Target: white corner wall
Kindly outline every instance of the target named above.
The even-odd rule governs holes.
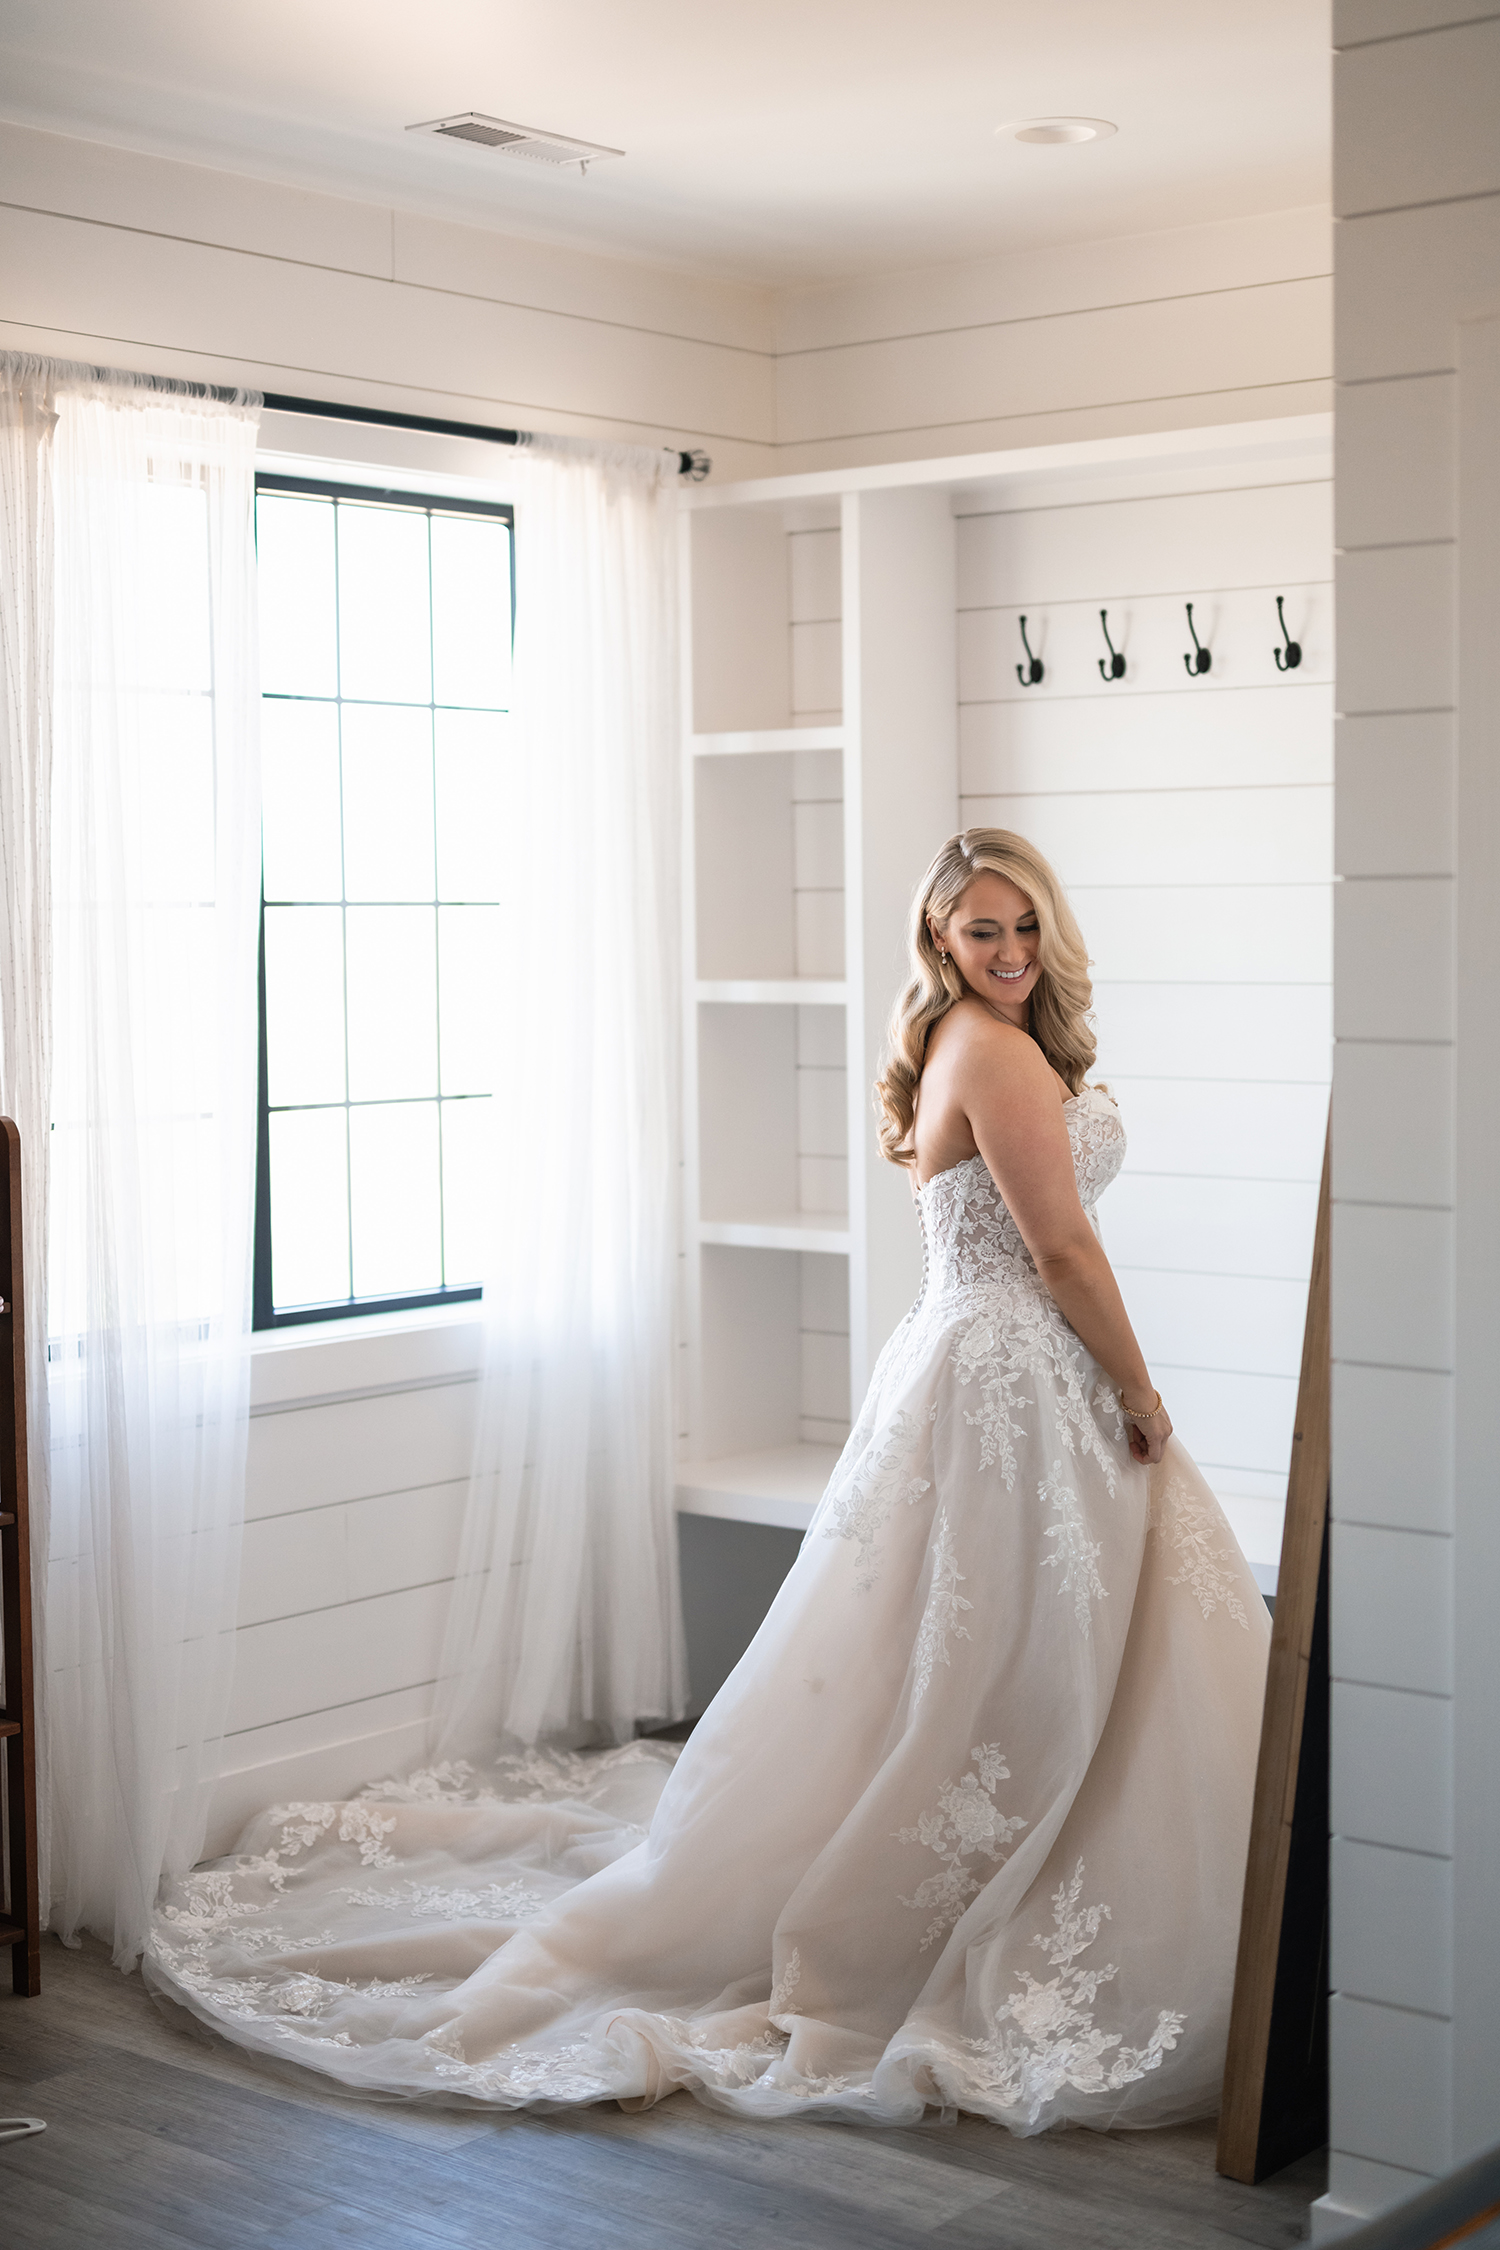
[[[1335,102],[1338,676],[1334,1289],[1331,2161],[1329,2193],[1314,2210],[1314,2241],[1330,2241],[1500,2137],[1500,1897],[1495,1739],[1500,1713],[1494,1621],[1500,1590],[1493,1485],[1496,1315],[1495,971],[1500,904],[1496,703],[1479,704],[1500,606],[1500,354],[1465,326],[1500,312],[1500,10],[1424,0],[1337,0]]]

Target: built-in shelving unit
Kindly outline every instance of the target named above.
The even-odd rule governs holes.
[[[880,1037],[898,977],[911,862],[954,828],[957,812],[954,525],[947,486],[927,490],[763,498],[752,489],[694,494],[683,521],[687,670],[684,690],[689,899],[683,1429],[677,1500],[681,1511],[803,1529],[825,1485],[880,1346],[915,1294],[921,1263],[905,1180],[878,1159],[869,1097]]]
[[[679,1508],[794,1529],[810,1515],[881,1348],[918,1288],[920,1257],[906,1178],[879,1158],[870,1092],[897,983],[913,874],[962,818],[1024,826],[1085,898],[1110,1078],[1126,1079],[1136,1166],[1108,1208],[1132,1316],[1254,1560],[1270,1569],[1282,1488],[1276,1416],[1289,1411],[1300,1322],[1300,1176],[1286,1151],[1321,1144],[1322,795],[1327,793],[1327,422],[1313,417],[698,488],[684,497],[686,872],[686,1137]],[[1198,1134],[1231,1138],[1251,1113],[1283,1155],[1274,1180],[1248,1149],[1205,1202],[1182,1130],[1187,1099]],[[1211,682],[1184,677],[1183,602],[1192,594],[1215,634]],[[1292,952],[1270,958],[1260,920],[1243,921],[1246,884],[1267,884]],[[1270,668],[1277,591],[1305,646],[1294,676]],[[1221,1032],[1265,985],[1276,1007],[1227,1061]],[[1165,1023],[1195,1064],[1193,1087],[1165,1087],[1156,1058]],[[1021,611],[1041,634],[1047,679],[1016,683]],[[1130,646],[1127,676],[1099,675],[1103,603]]]
[[[888,1012],[904,971],[904,927],[914,875],[961,819],[1021,827],[1050,855],[1086,911],[1106,1075],[1123,1086],[1134,1155],[1104,1217],[1134,1321],[1166,1378],[1182,1433],[1222,1494],[1256,1567],[1273,1575],[1311,1219],[1326,1100],[1326,816],[1331,748],[1327,419],[1311,417],[696,488],[683,497],[686,1061],[680,1509],[791,1529],[806,1524],[883,1345],[914,1297],[921,1263],[906,1177],[879,1157],[871,1098]],[[1211,680],[1184,673],[1187,598],[1214,638]],[[1272,667],[1279,592],[1305,652],[1292,675]],[[1046,659],[1043,682],[1018,680],[1023,612]],[[1104,605],[1129,657],[1125,675],[1100,673]],[[1212,1180],[1200,1178],[1205,1141],[1222,1152]]]

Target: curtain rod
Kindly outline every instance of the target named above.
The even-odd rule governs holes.
[[[431,418],[268,392],[264,394],[264,408],[270,410],[462,438],[513,446],[524,443],[530,433],[453,420]],[[711,458],[700,450],[678,449],[679,474],[697,483],[704,480],[712,468]]]

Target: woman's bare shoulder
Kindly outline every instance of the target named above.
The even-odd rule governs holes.
[[[1015,1026],[1000,1020],[978,1002],[960,1002],[950,1011],[936,1030],[948,1034],[944,1046],[944,1058],[961,1077],[978,1076],[991,1082],[999,1078],[1022,1085],[1047,1082],[1053,1073],[1032,1037]]]

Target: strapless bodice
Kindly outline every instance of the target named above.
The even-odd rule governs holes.
[[[1034,1262],[982,1156],[976,1155],[933,1176],[917,1194],[926,1252],[923,1294],[926,1301],[990,1284],[1037,1277]],[[1114,1101],[1099,1088],[1087,1086],[1066,1104],[1064,1112],[1081,1203],[1097,1232],[1096,1201],[1120,1171],[1126,1148],[1124,1128]]]

